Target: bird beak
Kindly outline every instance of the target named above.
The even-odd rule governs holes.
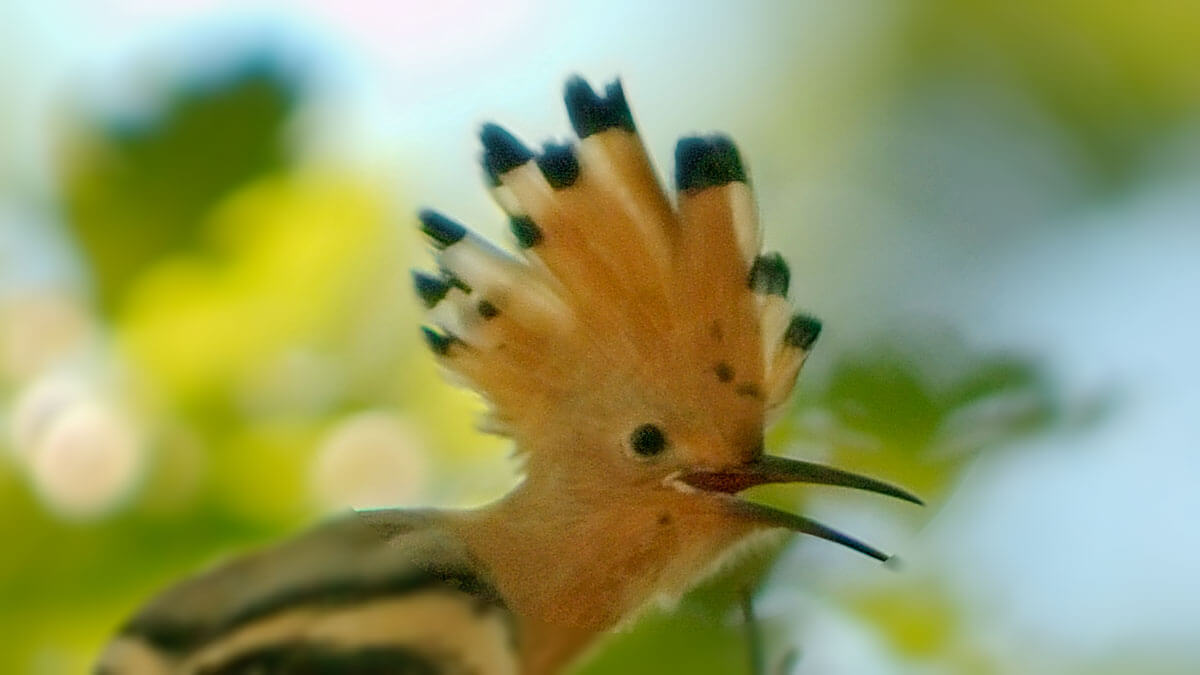
[[[678,480],[690,488],[704,492],[732,495],[752,487],[765,484],[800,483],[819,484],[846,487],[868,491],[923,505],[922,500],[906,490],[868,477],[819,464],[764,454],[751,463],[720,470],[695,470],[678,475]],[[819,537],[848,547],[885,562],[889,556],[862,542],[810,519],[763,505],[731,498],[727,503],[734,516],[763,526],[783,528]]]

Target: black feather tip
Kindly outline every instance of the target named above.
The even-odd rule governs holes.
[[[465,236],[467,231],[464,226],[434,210],[424,209],[418,215],[422,227],[422,231],[432,239],[438,247],[445,248],[459,241]]]
[[[720,186],[733,182],[746,182],[746,174],[737,148],[728,137],[721,135],[713,135],[706,137],[685,137],[678,142],[675,155],[676,163],[676,180],[677,188],[682,191]]]
[[[748,283],[751,289],[757,293],[786,297],[790,282],[790,271],[786,262],[778,251],[758,256],[754,261],[750,270]]]
[[[627,103],[621,82],[617,80],[607,85],[604,97],[599,96],[582,77],[575,75],[568,79],[565,87],[564,100],[571,123],[577,134],[581,139],[612,128],[617,128],[632,132],[636,131],[631,112]]]
[[[546,143],[543,153],[536,158],[537,164],[548,182],[553,188],[558,189],[568,187],[574,183],[579,176],[580,166],[573,147],[568,144]]]
[[[440,268],[440,270],[442,277],[450,286],[458,288],[469,295],[472,291],[471,287],[460,278],[444,268]]]
[[[426,326],[422,326],[421,329],[427,345],[436,354],[442,356],[446,356],[452,345],[458,341],[456,337],[448,333],[444,335]]]
[[[809,350],[820,334],[822,327],[821,322],[814,317],[804,314],[796,314],[792,318],[784,334],[784,339],[787,344],[798,349]]]
[[[534,157],[533,152],[512,134],[495,123],[487,123],[481,129],[480,138],[484,148],[484,152],[482,161],[486,172],[494,184],[498,182],[499,176],[527,162]]]
[[[499,309],[491,302],[483,298],[477,305],[477,311],[480,316],[485,319],[492,319],[499,315]]]
[[[526,216],[515,216],[510,219],[510,229],[516,238],[519,245],[523,248],[530,248],[538,244],[542,239],[542,232],[532,219]]]
[[[443,279],[418,271],[413,271],[412,276],[415,290],[427,309],[433,308],[443,299],[450,288],[450,284]]]

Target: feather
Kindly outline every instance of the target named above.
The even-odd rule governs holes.
[[[773,418],[778,414],[794,386],[799,370],[819,335],[822,327],[820,321],[810,315],[799,313],[792,317],[772,350],[768,362],[766,389],[766,405],[768,418]]]
[[[739,375],[738,385],[744,393],[761,392],[763,365],[758,306],[747,282],[750,266],[742,251],[737,230],[736,195],[746,189],[745,174],[735,146],[726,137],[682,138],[676,146],[676,178],[680,227],[676,256],[677,301],[683,310],[686,342],[703,351],[719,350]]]
[[[669,238],[677,227],[673,211],[662,189],[644,146],[638,134],[620,81],[609,83],[604,97],[599,96],[584,79],[574,75],[565,86],[564,99],[571,122],[580,139],[578,155],[585,172],[592,176],[612,204],[621,231],[639,231],[645,255],[655,263],[649,268],[664,273],[670,271]]]

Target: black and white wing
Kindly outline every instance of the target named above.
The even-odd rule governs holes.
[[[516,673],[512,624],[508,611],[478,561],[440,525],[445,515],[434,511],[381,510],[358,512],[325,524],[271,549],[241,557],[167,590],[133,617],[105,651],[96,669],[97,675],[282,675],[340,673],[406,675],[503,675]]]

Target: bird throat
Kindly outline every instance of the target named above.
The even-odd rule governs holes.
[[[714,562],[749,533],[712,513],[694,510],[686,497],[666,491],[649,501],[645,495],[604,494],[604,508],[592,508],[586,495],[573,495],[574,499],[549,499],[524,485],[497,503],[463,515],[460,534],[479,559],[488,561],[494,581],[517,621],[523,657],[529,673],[553,673],[574,659],[601,635],[627,621],[654,600],[674,601],[714,566]]]

